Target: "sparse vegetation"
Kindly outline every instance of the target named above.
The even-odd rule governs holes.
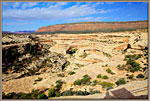
[[[111,87],[115,85],[114,84],[109,82],[104,82],[106,81],[102,82],[101,82],[100,86],[101,84],[103,88]]]
[[[134,74],[130,75],[126,78],[130,79],[133,79],[134,78]]]
[[[97,78],[101,78],[102,77],[100,73],[99,75],[98,73]]]
[[[48,92],[48,97],[55,97],[55,88],[50,88]]]
[[[109,77],[105,75],[101,77],[103,78],[101,79],[109,79]]]
[[[121,85],[126,84],[126,82],[124,78],[120,78],[116,83],[118,86]]]
[[[79,67],[83,67],[85,65],[76,63],[77,66]]]
[[[39,90],[32,90],[32,92],[30,93],[17,93],[13,92],[6,94],[4,92],[2,98],[5,99],[48,99],[48,98],[44,93],[40,93]]]
[[[90,83],[90,79],[91,79],[87,74],[85,75],[84,75],[82,79],[77,79],[79,80],[74,81],[74,85],[79,85],[84,84],[82,85]]]
[[[63,74],[57,74],[58,77],[64,77],[66,76],[62,73]]]
[[[69,63],[71,62],[67,61],[62,65],[62,70],[63,70],[68,66],[71,64]]]
[[[75,54],[77,50],[78,49],[73,48],[75,49],[70,50],[69,53],[72,57],[74,53]]]
[[[108,73],[113,74],[111,75],[116,74],[112,72],[110,68],[107,68],[106,71]]]
[[[2,82],[9,85],[4,85],[2,95],[3,99],[53,99],[53,97],[68,96],[84,96],[97,93],[102,93],[102,95],[107,95],[108,90],[112,89],[113,92],[116,87],[127,83],[128,82],[134,81],[134,84],[130,83],[126,85],[131,84],[131,88],[136,83],[141,83],[140,88],[146,87],[142,84],[146,84],[148,77],[148,53],[147,38],[148,29],[143,29],[138,30],[137,28],[125,28],[131,26],[124,26],[123,24],[124,29],[119,29],[113,26],[111,30],[108,25],[106,29],[102,28],[105,26],[98,27],[98,25],[95,25],[94,29],[80,31],[73,28],[65,31],[45,32],[34,32],[40,34],[46,34],[44,35],[30,35],[32,34],[24,35],[25,34],[17,35],[13,34],[7,35],[3,34],[3,38],[2,42],[3,46],[2,55]],[[96,33],[101,32],[124,31],[122,30],[135,30],[129,33],[129,31],[122,33]],[[40,90],[32,90],[32,92],[28,92],[33,88],[32,85],[33,83],[34,88],[40,87]],[[16,83],[13,82],[17,81],[20,87],[18,87],[11,89]],[[117,64],[120,64],[116,68],[112,68]],[[73,33],[79,34],[81,35],[73,35]],[[134,89],[139,89],[136,85]],[[64,27],[68,28],[67,23]],[[87,26],[91,26],[92,22]],[[95,29],[100,27],[100,30]],[[71,98],[69,97],[63,97],[66,98]],[[85,35],[84,33],[89,33]],[[27,89],[22,89],[24,87]],[[16,93],[19,91],[21,93]],[[129,39],[133,38],[133,40]],[[116,73],[116,75],[112,75]],[[54,35],[47,35],[52,34]],[[26,80],[31,79],[33,80]]]
[[[112,56],[109,54],[105,52],[103,52],[104,55],[111,58]]]
[[[76,72],[72,71],[68,73],[70,74],[68,75],[71,75],[76,74],[74,73]]]

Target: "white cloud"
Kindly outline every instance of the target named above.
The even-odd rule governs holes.
[[[110,5],[116,3],[114,2],[107,2],[105,3]]]
[[[126,4],[128,5],[132,5],[132,3],[130,2],[128,3]]]
[[[6,19],[24,20],[33,19],[44,19],[55,21],[53,20],[62,19],[69,19],[73,17],[82,17],[91,15],[96,14],[102,14],[107,13],[113,11],[120,10],[118,9],[111,9],[105,10],[101,8],[102,9],[97,9],[87,4],[81,5],[74,5],[70,7],[63,9],[60,7],[64,7],[62,6],[67,5],[68,2],[59,2],[46,8],[43,7],[43,8],[36,7],[28,9],[9,9],[4,12],[3,13],[3,18]],[[30,2],[32,3],[25,4],[27,5],[22,6],[23,8],[30,7],[37,5],[37,2]]]
[[[28,2],[30,3],[25,3],[20,7],[23,8],[24,10],[24,8],[36,6],[38,3],[39,2]]]
[[[111,17],[85,17],[83,18],[76,18],[66,20],[68,21],[88,21],[86,22],[93,21],[102,21]]]
[[[34,24],[33,22],[14,22],[16,23],[10,22],[3,22],[4,25],[23,25]]]
[[[21,4],[21,2],[16,2],[11,6],[14,8],[16,8],[20,6]]]

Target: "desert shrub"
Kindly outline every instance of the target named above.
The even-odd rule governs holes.
[[[126,65],[122,64],[123,65],[118,64],[120,65],[117,65],[117,68],[120,70],[124,70]]]
[[[56,90],[60,91],[58,90],[60,90],[62,85],[63,85],[63,81],[59,80],[56,81],[56,87],[55,85]]]
[[[116,83],[118,86],[124,84],[126,84],[126,82],[124,78],[120,78]]]
[[[103,88],[111,87],[115,85],[114,84],[109,82],[101,82],[100,85],[102,85]]]
[[[107,73],[114,74],[109,67],[108,69],[107,67],[106,71]]]
[[[106,91],[107,89],[107,91],[114,88],[112,87],[114,86],[110,86],[108,87],[107,87]]]
[[[86,91],[76,91],[76,93],[75,91],[76,95],[85,95],[83,96],[88,95],[90,94],[90,93]]]
[[[97,83],[97,80],[94,80],[93,83]]]
[[[55,92],[55,97],[57,97],[61,96],[61,93],[59,92]]]
[[[62,74],[57,74],[58,77],[64,77],[66,75]]]
[[[71,75],[76,74],[74,73],[76,72],[72,71],[68,73],[70,74],[68,75]]]
[[[141,68],[139,63],[135,62],[135,60],[130,59],[128,60],[127,61],[127,65],[130,65],[132,67],[127,69],[129,70],[134,73],[134,72],[139,70]]]
[[[96,90],[90,90],[89,94],[90,92],[90,95],[98,93],[102,93],[100,91]]]
[[[39,78],[35,80],[35,82],[40,81],[44,78],[37,77]]]
[[[5,99],[13,99],[13,97],[17,94],[14,92],[10,93],[7,94],[3,93],[2,94],[2,98]]]
[[[62,70],[65,70],[63,69],[70,65],[70,63],[71,62],[67,61],[62,65]]]
[[[37,99],[47,99],[48,97],[43,93],[42,93],[38,95]]]
[[[18,98],[21,99],[32,99],[31,96],[31,94],[29,93],[25,94],[27,93],[22,93],[20,97]]]
[[[85,65],[76,63],[77,66],[79,67],[83,67]]]
[[[138,78],[144,78],[144,75],[143,74],[139,74],[135,77]]]
[[[128,66],[127,70],[129,70],[129,71],[134,73],[136,71],[140,70],[141,66],[140,68],[140,64],[135,61],[136,60],[142,57],[142,54],[137,54],[139,55],[133,54],[135,55],[126,55],[124,60],[128,61],[127,62],[126,65]]]
[[[99,75],[98,73],[97,78],[101,78],[102,77],[100,73]]]
[[[136,60],[142,57],[142,54],[137,54],[139,55],[133,54],[135,55],[126,55],[125,58],[132,59],[132,60]]]
[[[40,90],[34,90],[34,88],[31,92],[31,97],[32,99],[36,99],[38,95],[39,91]]]
[[[104,55],[108,57],[113,57],[111,55],[105,52],[103,52]]]
[[[48,97],[55,97],[55,89],[54,88],[50,88],[48,92]]]
[[[74,81],[74,85],[81,85],[81,80],[77,79],[79,80]]]
[[[90,81],[91,78],[90,78],[87,74],[83,76],[83,80],[82,78],[81,81],[84,85],[85,84]]]
[[[76,54],[77,49],[73,49],[69,51],[69,54],[72,56],[75,52]]]
[[[109,79],[109,77],[105,75],[101,78],[105,79]]]
[[[134,78],[134,74],[130,75],[126,78],[130,79],[133,79]]]
[[[85,74],[81,80],[79,79],[75,81],[74,80],[74,85],[75,85],[88,84],[89,86],[90,80],[91,79],[86,73],[86,76]]]
[[[66,90],[68,91],[64,91],[62,95],[63,96],[72,96],[73,94],[72,90]]]
[[[18,93],[12,92],[5,95],[5,94],[4,92],[2,98],[5,99],[37,99],[40,94],[39,94],[38,90],[32,90],[32,92],[30,93]],[[45,98],[47,98],[46,96]]]

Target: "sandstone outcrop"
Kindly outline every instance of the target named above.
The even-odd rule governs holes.
[[[55,32],[59,31],[57,32],[62,31],[97,31],[102,30],[100,31],[115,30],[123,29],[121,30],[128,29],[140,29],[147,28],[148,26],[148,21],[133,21],[129,22],[87,22],[79,23],[63,24],[48,26],[41,27],[36,31],[39,32]]]

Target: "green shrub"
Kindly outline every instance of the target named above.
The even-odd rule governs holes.
[[[109,77],[105,75],[101,78],[105,79],[109,79]]]
[[[100,86],[101,84],[103,88],[111,87],[115,85],[114,84],[109,82],[101,82]]]
[[[73,94],[72,90],[66,90],[68,91],[64,91],[62,95],[63,96],[72,96]]]
[[[88,95],[90,94],[90,93],[86,91],[76,91],[76,93],[75,91],[76,95],[85,95],[83,96]]]
[[[48,97],[55,97],[55,89],[54,88],[50,88],[48,92]]]
[[[58,77],[64,77],[66,75],[62,74],[57,74]]]
[[[120,78],[116,83],[118,85],[126,84],[126,82],[124,78]]]
[[[88,84],[89,86],[90,80],[91,79],[86,73],[86,76],[85,74],[81,80],[79,79],[75,81],[74,80],[74,85],[75,85]]]
[[[111,89],[114,89],[112,88],[114,87],[110,86],[108,87],[107,87],[106,91],[107,89],[107,91]]]
[[[89,91],[90,95],[98,93],[102,93],[100,91],[96,90],[90,89],[90,93]]]
[[[74,81],[74,85],[81,85],[81,80],[77,79],[79,80]]]
[[[133,79],[134,78],[134,74],[130,75],[126,78],[130,79]]]
[[[71,56],[76,53],[77,49],[73,49],[69,51],[69,53]]]
[[[39,78],[35,80],[35,82],[40,81],[44,78],[37,77]]]
[[[24,94],[20,94],[22,95],[18,98],[21,99],[32,99],[31,96],[31,94],[29,93],[25,94],[27,93],[22,93]]]
[[[70,63],[71,62],[67,61],[62,65],[62,70],[65,70],[63,69],[70,65]]]
[[[124,70],[126,65],[122,64],[123,65],[118,64],[120,65],[117,65],[117,68],[120,70]]]
[[[43,93],[42,93],[38,95],[37,99],[47,99],[48,97]]]
[[[72,71],[68,73],[70,74],[68,75],[71,75],[76,74],[74,73],[76,72]]]
[[[85,65],[76,63],[77,66],[79,67],[83,67]]]
[[[39,90],[35,90],[33,89],[31,93],[31,97],[32,99],[36,99],[39,93]]]
[[[130,65],[132,67],[127,69],[129,70],[134,73],[134,72],[139,70],[141,68],[139,63],[135,62],[135,60],[130,59],[128,60],[127,61],[127,65]]]
[[[124,60],[128,61],[127,62],[126,65],[128,66],[127,70],[129,70],[129,71],[134,73],[136,71],[140,70],[141,66],[140,68],[140,64],[135,61],[136,60],[142,57],[142,54],[137,54],[139,55],[133,54],[135,55],[126,55]]]
[[[55,92],[55,97],[57,97],[61,96],[61,93],[59,92]]]
[[[83,79],[81,79],[82,84],[85,84],[90,81],[90,78],[87,74],[83,76]]]
[[[133,54],[135,55],[126,55],[125,58],[132,59],[132,60],[136,60],[142,57],[142,54],[137,54],[139,55]]]
[[[114,74],[116,74],[112,72],[110,68],[108,68],[106,69],[107,73]]]
[[[100,73],[99,75],[98,73],[97,78],[101,78],[102,77]]]

